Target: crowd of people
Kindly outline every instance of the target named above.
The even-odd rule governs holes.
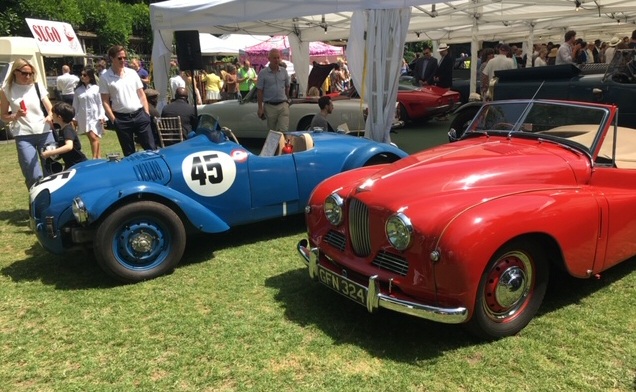
[[[155,149],[158,144],[157,131],[152,117],[179,116],[186,135],[197,126],[193,104],[211,103],[228,99],[240,99],[256,86],[258,106],[257,115],[268,122],[268,128],[287,132],[289,124],[290,87],[293,81],[286,70],[279,50],[273,48],[269,54],[269,64],[257,72],[248,60],[220,65],[194,76],[187,70],[176,71],[169,81],[170,104],[160,114],[156,108],[159,92],[151,88],[150,75],[138,58],[128,59],[126,49],[116,44],[108,52],[109,63],[104,59],[97,61],[94,67],[85,67],[79,76],[71,74],[69,65],[63,65],[56,83],[59,102],[53,106],[44,87],[36,83],[36,68],[25,59],[16,60],[0,93],[0,109],[3,121],[7,122],[16,141],[19,163],[28,188],[52,168],[44,163],[56,156],[61,156],[66,168],[86,158],[81,151],[81,144],[76,135],[87,135],[93,159],[101,158],[100,140],[104,133],[107,120],[115,130],[124,155],[133,154],[138,143],[145,149]],[[519,47],[500,44],[493,48],[485,48],[479,52],[477,67],[482,97],[488,100],[488,86],[496,70],[568,64],[610,63],[617,49],[636,48],[636,29],[630,37],[614,37],[605,43],[598,38],[591,43],[576,37],[576,31],[566,31],[563,43],[535,44],[531,53],[525,55]],[[403,60],[402,73],[411,73],[414,85],[451,88],[455,61],[449,53],[450,48],[446,43],[438,46],[438,58],[433,57],[431,48],[427,47],[409,64]],[[323,96],[317,101],[320,111],[314,119],[313,126],[329,129],[327,116],[333,109],[333,102],[324,94],[343,91],[351,85],[351,76],[345,60],[339,59],[320,88],[313,88],[307,95]]]
[[[489,99],[488,94],[489,85],[494,76],[494,72],[500,70],[549,66],[553,65],[572,64],[579,66],[585,64],[607,64],[611,63],[616,50],[636,48],[636,29],[632,32],[631,37],[626,36],[622,38],[614,37],[606,42],[597,39],[592,42],[587,42],[581,38],[577,38],[575,31],[571,30],[564,33],[564,42],[555,44],[551,42],[544,44],[535,44],[531,54],[524,54],[521,48],[501,43],[494,48],[484,48],[479,52],[478,65],[478,75],[480,82],[481,97],[485,100]]]

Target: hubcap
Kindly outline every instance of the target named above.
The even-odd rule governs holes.
[[[146,253],[150,251],[153,247],[154,239],[150,234],[142,231],[134,235],[130,240],[130,244],[132,248],[135,252],[142,253]]]
[[[128,268],[139,268],[144,269],[151,268],[161,263],[166,256],[169,246],[169,238],[166,237],[167,234],[162,227],[151,221],[142,221],[131,223],[121,229],[114,244],[114,250],[120,263]]]
[[[493,266],[489,272],[484,290],[484,299],[483,306],[489,317],[497,321],[501,322],[517,314],[526,305],[528,296],[533,283],[533,264],[529,257],[526,253],[518,251],[512,251],[502,256]]]
[[[523,297],[524,293],[526,279],[524,271],[517,267],[511,267],[503,273],[497,286],[495,289],[495,299],[502,307],[510,307]]]

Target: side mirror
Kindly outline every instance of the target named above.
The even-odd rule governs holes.
[[[453,128],[451,128],[448,133],[448,138],[450,143],[457,141],[461,138],[461,136],[457,136],[457,131]]]

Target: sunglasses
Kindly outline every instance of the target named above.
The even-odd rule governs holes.
[[[87,76],[89,76],[85,73],[81,73],[81,75],[82,77]]]
[[[25,77],[29,77],[34,75],[34,73],[32,72],[26,72],[19,70],[15,70],[18,72],[23,76]]]
[[[124,56],[121,57],[117,57],[117,59],[121,61],[121,60],[125,60],[128,58]]]

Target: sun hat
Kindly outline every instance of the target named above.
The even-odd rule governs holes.
[[[547,57],[551,58],[555,58],[557,56],[558,50],[556,47],[554,48],[552,48],[549,53]]]
[[[618,37],[614,36],[610,41],[608,45],[611,47],[614,47],[620,43],[621,41]]]
[[[449,48],[449,46],[447,44],[443,43],[438,47],[438,51],[442,51],[450,49]]]

